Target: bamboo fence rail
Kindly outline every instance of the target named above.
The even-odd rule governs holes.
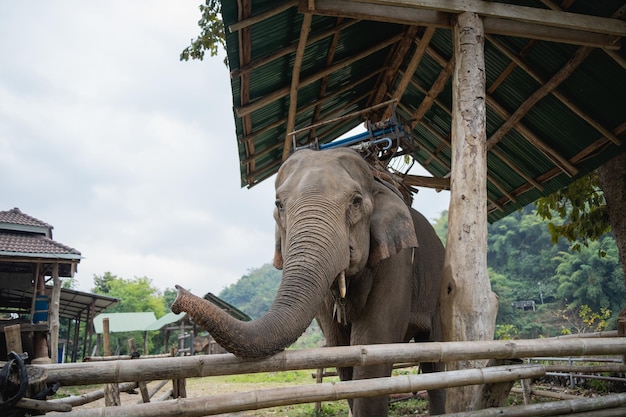
[[[576,399],[525,405],[491,408],[480,410],[458,413],[446,414],[446,417],[525,417],[555,416],[566,415],[570,417],[578,415],[592,416],[596,417],[601,415],[599,410],[604,410],[610,413],[604,415],[618,416],[622,416],[626,415],[626,393],[613,394],[600,397]]]
[[[417,362],[443,362],[473,359],[509,359],[556,355],[567,356],[602,355],[626,355],[626,338],[592,338],[587,339],[531,340],[471,341],[368,345],[364,346],[330,347],[300,350],[288,350],[265,359],[254,361],[240,359],[231,354],[191,356],[130,361],[97,362],[37,365],[45,368],[48,373],[48,382],[58,382],[64,386],[170,379],[305,369],[314,369],[339,366],[356,366],[386,363]]]
[[[200,398],[181,398],[171,401],[104,408],[100,409],[78,410],[65,413],[63,417],[120,417],[124,416],[143,417],[177,416],[196,417],[272,407],[282,405],[308,403],[320,401],[334,401],[365,396],[384,395],[402,392],[414,392],[426,389],[435,389],[456,386],[497,383],[541,376],[546,372],[542,365],[518,365],[516,366],[501,366],[453,371],[435,374],[408,375],[331,383],[313,384],[219,395]]]

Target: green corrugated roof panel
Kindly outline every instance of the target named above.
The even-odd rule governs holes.
[[[157,331],[173,323],[175,323],[186,318],[187,313],[182,312],[177,314],[177,313],[170,312],[147,326],[142,330],[147,331]]]
[[[144,331],[148,326],[156,321],[156,315],[152,312],[129,312],[125,313],[105,313],[95,316],[93,320],[94,327],[97,334],[103,334],[103,318],[109,318],[109,331],[112,333],[138,331]]]
[[[553,192],[592,170],[625,148],[608,142],[594,151],[590,151],[603,136],[594,125],[580,116],[581,111],[610,131],[616,131],[622,143],[626,140],[624,102],[626,95],[626,69],[601,50],[596,48],[556,90],[577,108],[567,105],[551,94],[539,100],[519,121],[540,141],[576,166],[579,172],[573,177],[558,168],[554,159],[536,146],[518,129],[509,130],[493,147],[488,159],[490,209],[489,220],[494,221],[548,193]],[[275,173],[281,162],[289,104],[289,90],[303,16],[295,5],[241,30],[226,33],[227,49],[231,70],[239,70],[241,61],[256,65],[244,76],[235,76],[231,82],[240,160],[242,186],[252,186]],[[407,28],[403,25],[368,20],[354,21],[316,14],[314,9],[309,40],[325,33],[329,35],[307,45],[302,63],[295,130],[370,107],[383,74],[393,59],[397,44],[383,44],[392,38],[398,41]],[[489,97],[487,101],[487,137],[493,135],[506,120],[492,104],[492,100],[511,115],[548,80],[566,65],[580,47],[576,45],[489,34],[485,43],[486,80]],[[412,130],[412,140],[419,143],[412,156],[435,176],[442,177],[449,173],[451,152],[450,148],[452,89],[449,79],[437,99]],[[398,115],[410,120],[452,55],[452,38],[450,29],[437,28],[397,108]],[[239,2],[223,0],[223,17],[226,27],[241,20],[241,16],[257,16],[281,6],[284,2],[250,0],[249,11],[238,10]],[[622,0],[608,0],[600,2],[574,1],[567,12],[609,17],[624,5]],[[361,123],[361,118],[356,116],[348,120],[317,128],[314,135],[323,143],[331,141]],[[247,105],[259,105],[244,121],[236,112],[242,105],[242,86],[246,89]],[[545,5],[539,0],[499,1],[499,3],[545,9]],[[331,64],[327,62],[333,31],[340,28]],[[404,72],[417,46],[413,41],[410,51],[400,66],[400,74]],[[288,52],[259,66],[254,61],[268,57],[290,47]],[[509,165],[543,185],[543,191],[535,188]],[[378,101],[389,100],[401,77],[395,77],[388,93]],[[335,69],[323,79],[310,80],[330,65]],[[376,46],[377,51],[345,65],[348,60]],[[510,67],[513,59],[507,53],[522,61],[534,74],[519,66]],[[626,47],[614,52],[622,61],[626,59]],[[312,138],[304,134],[298,137],[300,145]],[[510,202],[506,195],[513,195],[515,200]]]

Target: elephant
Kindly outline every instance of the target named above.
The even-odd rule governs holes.
[[[251,322],[241,322],[232,318],[215,306],[177,286],[179,293],[171,309],[175,312],[186,311],[197,324],[204,328],[227,350],[242,358],[262,358],[277,353],[294,343],[315,317],[321,327],[328,346],[336,346],[441,340],[441,324],[438,312],[438,302],[445,251],[433,228],[423,215],[409,207],[395,187],[375,176],[370,165],[354,150],[346,147],[318,151],[305,149],[295,151],[280,167],[275,181],[276,197],[274,213],[276,237],[273,265],[284,272],[274,303],[265,315]],[[350,399],[351,414],[355,417],[388,416],[388,396]],[[389,365],[358,366],[338,369],[341,381],[390,376],[393,367]],[[445,390],[429,391],[430,414],[445,414]],[[428,363],[421,366],[425,372],[439,371],[441,365]]]

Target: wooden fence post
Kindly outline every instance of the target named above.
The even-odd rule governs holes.
[[[121,402],[119,392],[119,385],[116,383],[105,384],[105,406],[120,406]],[[103,342],[104,356],[111,356],[110,336],[109,325],[109,318],[103,318]]]

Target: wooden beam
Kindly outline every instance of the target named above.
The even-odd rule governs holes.
[[[484,17],[490,17],[530,23],[546,26],[619,36],[626,36],[626,22],[616,19],[529,7],[479,0],[468,1],[464,0],[449,0],[445,1],[435,0],[353,0],[359,3],[368,3],[387,6],[401,6],[409,8],[422,9],[440,12],[455,13],[472,12]]]
[[[58,347],[59,339],[60,321],[59,316],[61,291],[62,283],[59,276],[59,263],[56,261],[53,265],[52,274],[53,286],[50,298],[49,318],[50,324],[50,356],[53,363],[58,363]]]
[[[497,309],[497,299],[491,288],[487,271],[487,209],[487,167],[485,82],[484,37],[482,21],[477,14],[468,12],[459,14],[453,33],[453,45],[455,65],[452,81],[453,98],[451,190],[450,194],[449,223],[444,272],[440,295],[441,314],[444,341],[492,340],[494,335]],[[446,395],[447,412],[470,411],[477,386],[450,388]],[[447,371],[471,368],[481,368],[486,365],[484,361],[465,360],[446,363]]]
[[[451,14],[437,11],[400,6],[369,4],[365,4],[350,0],[316,0],[314,13],[320,15],[351,18],[363,20],[369,20],[408,25],[433,26],[437,28],[452,29]],[[575,29],[565,29],[530,23],[514,21],[507,19],[488,17],[484,19],[485,32],[491,34],[520,37],[586,46],[590,46],[612,50],[619,50],[620,46],[616,44],[614,36],[583,31]]]
[[[308,85],[342,68],[350,65],[370,55],[395,43],[401,39],[403,34],[401,33],[390,38],[372,47],[322,70],[304,79],[300,84],[300,88]],[[244,105],[235,109],[238,117],[243,117],[263,107],[288,95],[291,87],[284,87],[267,94],[248,105]]]
[[[597,154],[598,150],[610,145],[610,141],[605,137],[603,136],[571,158],[570,161],[572,164],[576,164]],[[562,172],[556,167],[538,177],[537,180],[543,183],[547,182],[558,176]],[[527,183],[512,191],[513,194],[517,196],[521,195],[529,190],[530,188]],[[626,131],[626,122],[616,128],[613,132],[614,134],[619,135]]]
[[[343,88],[332,93],[320,99],[321,100],[330,100],[337,96],[346,92],[347,91],[355,89],[358,85],[370,79],[379,73],[384,70],[384,67],[372,73],[368,74],[360,79],[343,87]],[[286,123],[286,117],[285,117],[239,140],[242,144],[251,141],[273,129],[281,125]],[[282,146],[282,142],[278,141],[275,146],[266,149],[258,153],[247,156],[241,163],[243,165],[249,162],[253,159],[256,159],[273,151],[278,147]],[[303,112],[308,110],[318,105],[317,101],[306,105],[298,109],[298,111]],[[367,96],[365,95],[358,98],[359,101]]]
[[[454,66],[454,58],[452,58],[444,67],[433,84],[418,108],[412,115],[411,125],[413,126],[420,123],[424,116],[432,106],[435,100],[443,90],[453,72]]]
[[[246,26],[241,28],[238,32],[239,53],[239,66],[245,66],[251,61],[251,28]],[[240,81],[240,104],[246,106],[250,101],[250,78],[249,74],[242,74]],[[244,20],[250,17],[252,13],[252,0],[240,0],[238,10],[238,20]],[[241,118],[241,122],[244,135],[252,132],[253,128],[252,121],[249,114]],[[245,151],[249,154],[254,153],[254,142],[247,142]],[[255,171],[255,160],[252,163],[246,166],[247,173]]]
[[[405,33],[404,37],[390,53],[387,60],[387,69],[379,78],[376,84],[375,91],[368,105],[372,105],[380,102],[384,100],[395,82],[395,80],[399,75],[400,68],[412,48],[419,29],[419,26],[409,26]]]
[[[523,171],[514,163],[500,151],[494,147],[487,151],[500,159],[522,178],[529,182],[536,188],[543,192],[544,187]],[[428,125],[422,121],[422,124],[436,136],[437,136],[442,144],[448,147],[450,146],[450,140],[442,136]],[[433,103],[450,115],[452,114],[450,109],[439,100],[436,97]],[[429,55],[436,60],[442,65],[446,61],[433,51],[429,51]],[[428,91],[414,81],[410,83],[417,89],[424,94],[428,94]]]
[[[435,27],[427,27],[421,39],[416,39],[417,47],[406,68],[398,85],[391,95],[395,99],[400,100],[409,84],[422,59],[425,52],[435,32]]]
[[[410,186],[415,186],[431,188],[439,190],[450,190],[450,179],[448,178],[429,177],[425,176],[411,175],[407,175],[403,177],[403,183],[404,183]]]
[[[240,30],[240,29],[249,27],[254,24],[270,18],[287,10],[298,5],[298,0],[291,0],[273,9],[267,11],[258,15],[241,20],[229,26],[228,28],[231,33],[233,33]]]
[[[550,160],[565,173],[570,176],[574,175],[578,173],[578,168],[572,164],[555,150],[539,138],[528,128],[520,121],[514,127],[520,134],[523,137]],[[512,115],[491,96],[487,94],[487,102],[490,107],[505,120],[510,118]],[[488,150],[491,151],[494,147],[496,143],[488,143]]]
[[[286,131],[283,150],[282,160],[285,161],[288,157],[291,151],[291,136],[289,133],[294,129],[298,103],[298,92],[301,68],[305,49],[309,32],[311,27],[312,17],[311,13],[306,13],[303,17],[299,40],[292,72],[291,84],[289,96],[289,106]]]
[[[248,73],[268,63],[276,60],[288,54],[295,53],[298,47],[297,42],[291,45],[281,49],[273,54],[257,59],[242,67],[232,70],[230,74],[231,79],[238,78],[241,74]],[[313,45],[315,43],[344,30],[358,23],[358,20],[348,20],[335,27],[308,38],[307,45]]]
[[[502,139],[509,130],[519,123],[519,122],[535,104],[551,92],[573,72],[587,57],[593,48],[583,47],[577,50],[574,55],[563,68],[556,73],[553,77],[544,84],[519,106],[517,110],[509,117],[487,141],[488,149],[496,143]],[[568,175],[573,176],[578,172],[577,168],[571,165],[566,159],[559,156],[554,162],[563,169]],[[555,156],[559,154],[551,154]]]
[[[314,124],[319,121],[322,108],[323,101],[322,99],[325,95],[328,87],[328,83],[330,76],[326,76],[321,79],[320,88],[317,97],[316,104],[310,123]],[[337,46],[340,36],[340,31],[339,26],[341,26],[342,18],[337,18],[337,28],[332,36],[326,57],[325,66],[330,66],[334,62]],[[309,130],[309,136],[308,140],[311,141],[316,137],[316,129]]]
[[[269,177],[275,173],[282,163],[282,160],[277,160],[272,163],[265,165],[261,170],[252,172],[247,176],[246,181],[250,187]],[[368,93],[356,98],[346,105],[334,110],[325,116],[330,116],[334,114],[343,113],[346,108],[349,108],[367,97],[371,93]],[[283,141],[279,141],[272,147],[272,151],[278,149],[283,145]],[[348,119],[338,118],[332,122],[344,122]],[[317,123],[317,127],[325,125],[332,126],[325,122]],[[300,133],[310,129],[312,127],[308,127],[299,130]],[[342,123],[338,123],[331,127],[334,128]],[[255,158],[260,155],[254,155]]]
[[[576,114],[592,126],[611,141],[619,146],[622,142],[615,135],[606,129],[598,122],[584,112],[557,90],[552,90],[551,94]],[[486,35],[487,40],[501,52],[510,59],[541,85],[546,84],[547,81],[536,72],[519,57],[514,54],[507,48],[494,38],[492,36]]]
[[[451,165],[439,157],[438,154],[440,152],[441,146],[433,151],[427,149],[424,145],[420,145],[420,150],[428,154],[430,158],[434,160],[449,171],[451,170]],[[442,144],[442,146],[451,147],[450,141],[441,135],[431,126],[427,122],[422,121],[421,125],[431,132],[434,136],[438,138]],[[503,206],[487,197],[487,201],[492,204],[496,206],[499,210],[505,211]],[[409,114],[411,112],[401,103],[398,105]],[[493,185],[500,189],[501,188],[497,183]],[[427,165],[422,165],[426,168],[427,168]]]

